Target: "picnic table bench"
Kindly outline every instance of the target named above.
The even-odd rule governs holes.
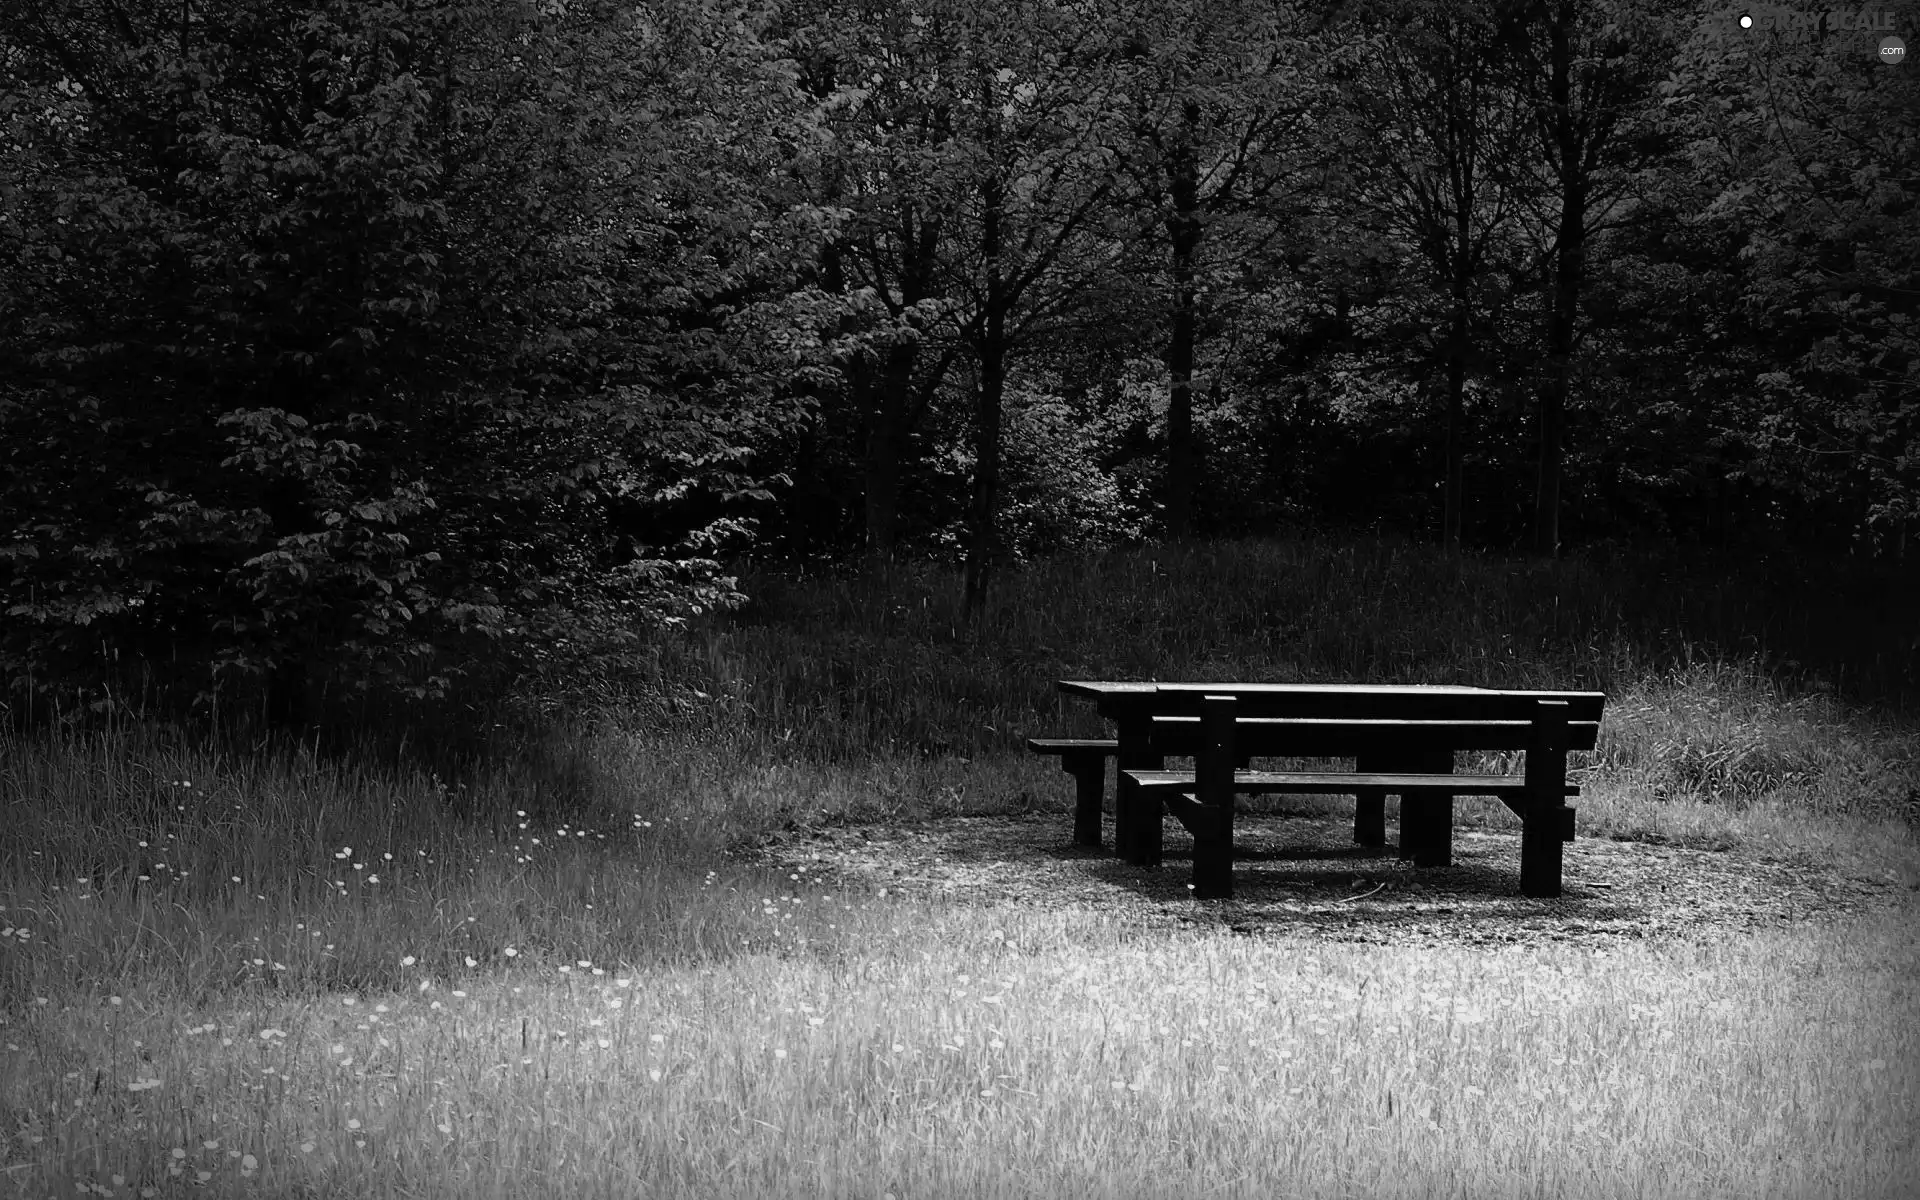
[[[1400,856],[1419,868],[1451,864],[1453,797],[1478,794],[1498,798],[1523,819],[1520,890],[1531,897],[1560,895],[1562,844],[1573,839],[1574,809],[1565,801],[1579,789],[1566,781],[1566,754],[1595,747],[1605,697],[1597,692],[1517,691],[1430,685],[1312,685],[1059,681],[1060,692],[1093,698],[1118,735],[1109,739],[1033,738],[1028,748],[1058,758],[1076,781],[1075,841],[1099,846],[1106,758],[1117,759],[1114,811],[1115,850],[1130,862],[1153,867],[1161,862],[1163,813],[1171,812],[1194,836],[1193,886],[1197,898],[1231,897],[1234,794],[1310,793],[1355,795],[1355,841],[1368,846],[1385,846],[1385,795],[1400,796]],[[1525,751],[1524,773],[1517,775],[1455,774],[1454,755],[1461,751]],[[1354,771],[1264,771],[1248,769],[1254,757],[1354,759]],[[1194,770],[1164,770],[1169,756],[1193,757]]]

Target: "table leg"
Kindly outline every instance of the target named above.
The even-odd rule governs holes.
[[[1385,821],[1385,790],[1376,788],[1356,788],[1354,839],[1358,845],[1370,847],[1382,847],[1386,845]],[[1382,769],[1377,761],[1369,756],[1357,756],[1355,768],[1357,773],[1378,773]]]
[[[1411,789],[1401,794],[1400,837],[1399,858],[1412,861],[1416,867],[1451,865],[1452,797],[1448,793],[1426,789]],[[1418,774],[1452,774],[1452,751],[1442,750],[1407,756],[1395,769]]]
[[[1160,823],[1159,811],[1162,807],[1159,796],[1144,794],[1123,773],[1118,775],[1115,794],[1115,852],[1130,863],[1143,864],[1141,839],[1147,826],[1151,825],[1153,833],[1152,860],[1157,864]],[[1152,745],[1150,713],[1137,716],[1124,716],[1116,719],[1118,748],[1116,756],[1119,770],[1159,770],[1165,761]]]
[[[1421,805],[1422,836],[1413,856],[1415,867],[1451,866],[1454,796],[1449,792],[1436,790],[1425,793]],[[1453,753],[1449,750],[1435,752],[1419,769],[1426,774],[1451,774],[1453,769]]]
[[[1425,831],[1423,819],[1425,815],[1424,792],[1413,791],[1399,793],[1399,829],[1398,858],[1403,861],[1411,860],[1424,840]],[[1418,768],[1410,758],[1400,757],[1393,760],[1387,769],[1389,773],[1412,772]]]
[[[1230,899],[1233,895],[1234,768],[1237,755],[1233,752],[1234,702],[1230,697],[1208,696],[1203,699],[1201,743],[1195,756],[1196,797],[1202,806],[1194,832],[1192,894],[1195,899]]]
[[[1106,769],[1106,757],[1103,753],[1067,757],[1068,768],[1075,781],[1075,795],[1074,840],[1076,844],[1098,847],[1102,844],[1102,802]]]
[[[1565,803],[1568,704],[1564,701],[1538,701],[1533,740],[1526,753],[1525,770],[1527,796],[1523,822],[1521,857],[1521,891],[1524,896],[1539,898],[1558,897],[1562,892],[1563,839],[1568,819]]]
[[[1156,867],[1162,864],[1163,850],[1165,805],[1159,794],[1135,791],[1132,810],[1133,852],[1129,860],[1139,866]],[[1163,761],[1156,758],[1153,769],[1158,769]]]

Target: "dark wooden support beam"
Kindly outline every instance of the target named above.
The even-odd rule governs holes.
[[[1217,837],[1219,830],[1219,813],[1215,807],[1201,802],[1195,795],[1187,793],[1168,793],[1164,795],[1165,810],[1180,822],[1185,829],[1197,839]]]
[[[1192,881],[1195,899],[1224,899],[1233,896],[1232,841],[1233,837],[1235,752],[1233,747],[1235,702],[1231,696],[1206,696],[1201,705],[1201,744],[1195,757],[1196,796],[1200,804],[1212,810],[1196,823]]]
[[[1451,866],[1453,795],[1445,790],[1416,789],[1402,794],[1402,857],[1410,858],[1415,867]],[[1409,761],[1409,768],[1422,774],[1451,775],[1453,770],[1453,756],[1451,751],[1426,751]],[[1407,835],[1410,812],[1412,816],[1414,833],[1411,846]]]
[[[1063,766],[1075,779],[1075,797],[1074,840],[1076,844],[1097,847],[1102,846],[1102,805],[1107,754],[1103,753],[1068,754],[1063,757]]]
[[[1357,788],[1355,795],[1354,841],[1359,845],[1371,847],[1382,847],[1386,846],[1385,817],[1386,790],[1378,788]],[[1373,772],[1382,769],[1370,760],[1363,758],[1357,761],[1356,768],[1357,772]]]
[[[1565,813],[1568,705],[1565,701],[1537,700],[1533,741],[1525,755],[1526,810],[1523,819],[1521,855],[1521,892],[1528,897],[1551,898],[1561,895]]]
[[[1157,796],[1147,796],[1122,773],[1116,781],[1115,821],[1115,850],[1126,861],[1139,865],[1157,865],[1160,860],[1161,799]],[[1153,744],[1151,715],[1142,713],[1119,718],[1116,722],[1121,754],[1119,769],[1159,770],[1165,760]]]

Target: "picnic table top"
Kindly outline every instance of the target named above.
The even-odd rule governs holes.
[[[1391,684],[1299,684],[1224,682],[1219,683],[1191,682],[1059,680],[1056,687],[1061,692],[1095,697],[1166,692],[1190,692],[1197,691],[1236,695],[1287,693],[1373,694],[1424,693],[1486,694],[1490,689],[1466,685]]]

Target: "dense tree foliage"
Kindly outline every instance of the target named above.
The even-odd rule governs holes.
[[[818,147],[783,60],[745,24],[691,3],[641,14],[608,5],[231,3],[177,5],[76,4],[10,12],[0,27],[7,62],[4,256],[5,584],[8,674],[72,674],[105,652],[204,658],[214,674],[267,674],[294,711],[317,668],[431,691],[462,657],[433,653],[481,636],[536,658],[731,599],[709,552],[739,521],[686,503],[766,494],[744,460],[802,410],[791,383],[811,366],[833,305],[794,273],[825,219],[782,181]]]
[[[1557,547],[1652,536],[1733,547],[1847,547],[1857,558],[1902,559],[1917,513],[1916,74],[1878,61],[1871,30],[1731,30],[1706,12],[1627,0],[1376,0],[1366,3],[1018,0],[877,3],[546,0],[58,0],[0,14],[0,666],[16,689],[88,687],[139,661],[205,700],[254,680],[288,721],[318,685],[436,693],[460,670],[576,679],[649,629],[740,598],[721,558],[755,539],[781,553],[933,551],[966,559],[969,608],[980,609],[993,565],[1072,545],[1317,521],[1389,524],[1458,544]]]

